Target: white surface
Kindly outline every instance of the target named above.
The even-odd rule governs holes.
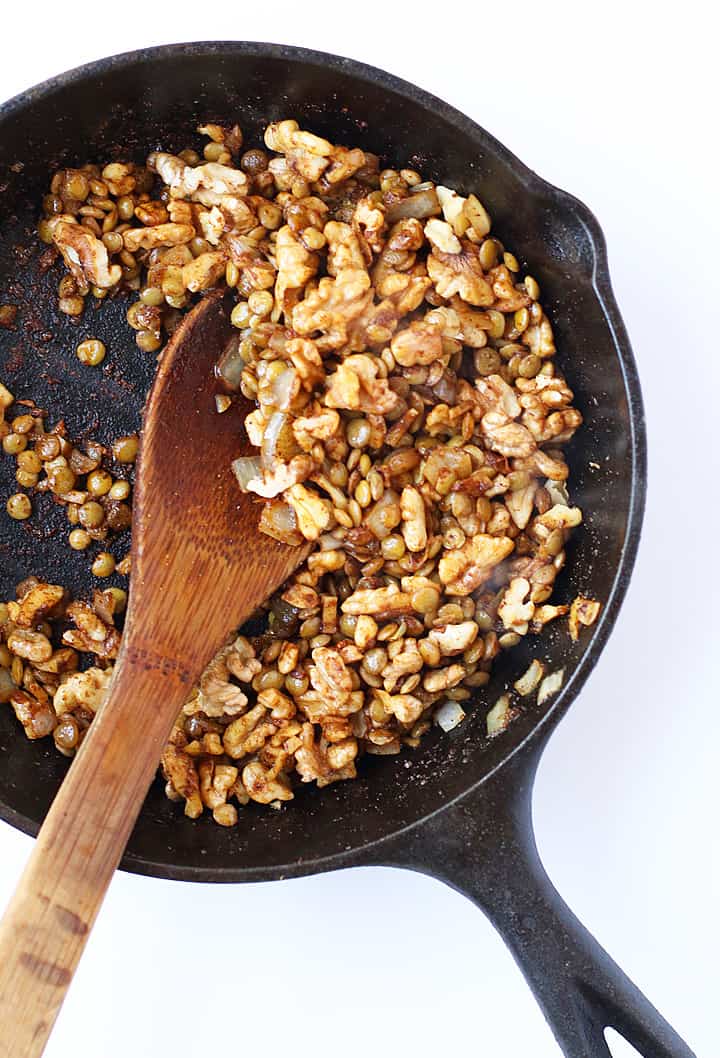
[[[719,463],[715,438],[718,350],[717,58],[704,4],[689,1],[679,7],[607,2],[591,11],[583,4],[538,3],[433,5],[433,16],[421,14],[422,5],[340,4],[227,6],[227,15],[180,0],[165,10],[126,0],[121,10],[81,11],[71,17],[55,6],[26,5],[4,25],[0,96],[5,99],[49,75],[109,52],[174,40],[251,38],[295,43],[351,55],[411,79],[466,111],[548,179],[574,192],[595,211],[607,235],[614,286],[639,362],[648,412],[651,476],[645,531],[635,577],[613,637],[583,694],[557,732],[541,766],[535,802],[539,844],[551,876],[578,914],[703,1058],[720,1051],[716,1006],[718,925],[718,679],[709,644],[718,636],[716,550]],[[558,1049],[510,957],[481,914],[461,897],[427,878],[377,868],[270,885],[223,888],[159,882],[121,874],[116,878],[47,1053],[50,1058],[149,1058],[158,1054],[270,1053],[278,1047],[297,1058],[411,1053],[417,1058],[470,1052],[496,1057],[558,1058]],[[7,900],[30,849],[30,841],[2,824],[0,831],[0,904]]]

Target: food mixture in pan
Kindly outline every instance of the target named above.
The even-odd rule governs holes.
[[[433,722],[449,731],[488,682],[494,657],[567,615],[572,638],[598,617],[599,603],[579,597],[571,606],[552,603],[553,584],[565,561],[565,540],[583,516],[569,498],[564,445],[583,421],[556,361],[552,327],[541,306],[539,285],[491,232],[490,217],[479,199],[427,181],[415,169],[381,170],[376,155],[331,144],[287,119],[266,128],[264,149],[244,149],[240,128],[203,125],[204,152],[151,153],[145,166],[117,162],[63,170],[53,175],[38,230],[49,258],[63,259],[57,311],[82,319],[87,300],[129,296],[128,323],[135,331],[139,355],[158,355],[184,312],[204,292],[221,286],[233,292],[232,322],[238,333],[218,364],[217,414],[224,414],[239,392],[257,405],[244,423],[258,454],[233,464],[240,488],[257,495],[261,531],[288,544],[313,541],[313,553],[263,610],[211,663],[178,719],[161,761],[167,792],[194,819],[207,808],[220,825],[232,826],[249,800],[278,807],[299,783],[354,779],[361,754],[394,754],[417,743]],[[138,436],[118,437],[110,449],[67,437],[60,406],[48,413],[0,383],[0,436],[5,457],[16,459],[18,492],[6,499],[7,515],[20,521],[33,517],[32,495],[46,490],[67,509],[69,547],[86,551],[99,585],[92,599],[71,600],[65,588],[31,576],[17,588],[17,599],[0,604],[0,702],[9,702],[29,739],[51,736],[61,753],[73,755],[106,694],[120,643],[125,590],[102,585],[111,573],[130,574],[130,557],[112,555],[113,537],[128,528]],[[563,682],[537,659],[487,713],[488,736],[502,731],[527,695],[548,698]],[[93,371],[105,356],[104,344],[88,335],[69,353]],[[1,325],[12,326],[12,306],[3,306]]]

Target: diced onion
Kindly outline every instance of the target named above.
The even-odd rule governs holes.
[[[320,536],[318,542],[321,551],[327,551],[340,549],[343,545],[343,541],[333,534],[331,533],[325,533]]]
[[[232,468],[240,487],[242,491],[247,492],[248,490],[247,486],[250,481],[262,477],[262,470],[260,458],[256,456],[249,457],[240,457],[233,461]]]
[[[514,684],[514,688],[520,695],[525,696],[531,693],[538,685],[543,676],[545,669],[544,664],[537,659],[534,659],[527,670]]]
[[[296,369],[288,367],[273,380],[272,384],[273,406],[279,411],[287,411],[294,396],[297,377]]]
[[[289,462],[292,457],[300,452],[286,412],[274,412],[270,417],[262,437],[261,454],[262,466],[267,470],[272,470],[278,462]]]
[[[276,499],[264,504],[259,526],[260,530],[275,539],[281,542],[296,546],[302,542],[302,537],[297,528],[297,521],[295,512],[291,506],[282,500]]]
[[[441,705],[435,712],[433,718],[435,723],[442,728],[443,731],[447,732],[453,729],[457,726],[464,720],[466,715],[458,702],[449,700]]]
[[[230,339],[216,366],[216,374],[232,392],[240,389],[241,375],[243,370],[246,365],[239,348],[240,336],[236,333]]]
[[[541,705],[561,688],[564,677],[564,668],[545,677],[539,687],[537,698],[537,704]]]
[[[410,218],[423,219],[440,214],[441,209],[437,194],[434,188],[428,188],[411,195],[393,204],[387,209],[386,218],[391,224],[399,220]]]
[[[569,505],[569,495],[565,483],[549,479],[545,481],[544,486],[549,495],[553,505],[560,505],[565,506]]]
[[[507,727],[511,718],[510,699],[508,694],[503,694],[488,713],[486,720],[488,737],[492,738],[503,732]]]

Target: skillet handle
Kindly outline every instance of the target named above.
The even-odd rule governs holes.
[[[519,753],[480,789],[402,837],[402,848],[383,861],[434,875],[469,898],[485,912],[513,955],[534,994],[566,1058],[613,1058],[604,1038],[604,1027],[613,1027],[645,1058],[696,1058],[693,1052],[590,934],[560,897],[542,866],[532,829],[531,808],[532,787],[540,753],[533,748],[531,756]]]

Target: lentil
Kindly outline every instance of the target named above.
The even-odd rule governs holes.
[[[79,344],[76,351],[77,358],[83,363],[90,366],[98,366],[105,359],[106,353],[105,345],[100,341],[96,339],[87,339]]]
[[[92,496],[99,497],[103,496],[108,493],[112,485],[112,477],[106,470],[99,469],[92,472],[87,476],[86,483],[87,490]]]
[[[137,457],[139,446],[139,440],[138,436],[134,434],[120,437],[113,443],[112,448],[113,455],[116,460],[121,463],[128,464],[134,463]]]
[[[28,496],[23,493],[18,493],[9,497],[6,504],[6,509],[11,518],[18,520],[25,520],[29,518],[32,512],[31,502]]]
[[[74,550],[84,550],[92,543],[92,538],[86,530],[78,528],[71,531],[68,538],[69,545]]]
[[[115,570],[115,559],[109,552],[100,552],[93,561],[91,568],[93,575],[100,578],[109,577]]]

